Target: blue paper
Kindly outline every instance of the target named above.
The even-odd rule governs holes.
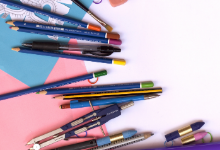
[[[56,63],[59,58],[42,57],[42,56],[23,54],[25,53],[19,53],[11,50],[11,48],[21,46],[22,43],[26,42],[30,42],[36,40],[51,41],[55,41],[51,39],[44,35],[38,35],[26,33],[19,32],[9,29],[10,25],[9,25],[4,22],[12,20],[9,15],[6,19],[0,18],[0,69],[4,71],[22,82],[31,87],[43,84],[46,80]],[[73,3],[72,5],[65,5],[71,8],[67,16],[81,20],[84,17],[85,13],[84,11]],[[80,1],[88,7],[92,4],[93,0],[82,0]],[[62,38],[59,38],[59,42],[67,42],[70,40]],[[43,17],[40,15],[36,15],[45,20],[49,17]],[[48,6],[44,6],[45,9],[49,10]],[[68,26],[72,26],[69,23]],[[68,24],[65,23],[64,26]],[[3,13],[0,17],[2,17]],[[0,9],[1,12],[1,6]]]

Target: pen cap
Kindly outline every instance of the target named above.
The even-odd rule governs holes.
[[[94,77],[97,78],[98,77],[107,75],[107,71],[105,70],[102,71],[94,73]]]
[[[154,83],[152,82],[142,82],[141,84],[141,88],[149,88],[154,86]]]
[[[179,132],[177,131],[175,131],[169,134],[165,135],[166,141],[168,142],[180,137]]]

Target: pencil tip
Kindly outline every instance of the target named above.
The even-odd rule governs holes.
[[[8,27],[11,29],[12,29],[12,27]]]
[[[152,132],[151,136],[155,135],[153,134]]]

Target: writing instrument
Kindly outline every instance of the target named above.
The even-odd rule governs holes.
[[[134,101],[149,100],[153,98],[159,97],[161,95],[155,94],[149,94],[148,95],[144,95],[132,96],[122,97],[112,98],[102,99],[92,100],[91,103],[93,106],[110,105],[113,104],[124,103]],[[90,107],[90,103],[89,102],[91,101],[81,101],[73,100],[75,101],[70,101],[70,104],[61,105],[60,108],[63,109],[67,109],[71,108],[72,109],[77,108]]]
[[[176,146],[164,148],[148,149],[146,150],[219,150],[220,148],[220,142],[215,142],[211,143],[199,144],[192,145]]]
[[[92,30],[99,31],[101,31],[101,27],[94,25],[82,22],[83,21],[76,20],[72,18],[70,18],[56,14],[52,13],[48,11],[45,11],[41,9],[33,7],[12,1],[6,0],[0,0],[0,4],[1,3],[15,7],[26,10],[31,12],[36,13],[50,17],[55,19],[69,23],[74,25],[77,26],[85,28]]]
[[[96,139],[92,140],[83,142],[71,145],[70,145],[63,147],[61,147],[53,150],[79,150],[93,147],[98,146],[100,146],[108,144],[112,142],[119,141],[117,140],[122,140],[128,138],[129,138],[136,134],[138,132],[135,130],[127,130],[129,131],[125,131],[121,133],[115,135],[109,136],[95,140]]]
[[[125,60],[114,59],[101,57],[97,57],[84,55],[78,54],[70,54],[59,52],[46,51],[36,50],[24,48],[12,48],[13,51],[24,53],[40,55],[51,57],[57,57],[70,59],[74,59],[87,61],[103,63],[112,64],[120,65],[124,65],[126,64]]]
[[[150,88],[148,89],[134,89],[124,90],[112,91],[96,92],[86,93],[74,94],[74,95],[72,94],[60,96],[54,97],[56,99],[73,98],[82,98],[93,97],[110,96],[120,96],[124,95],[125,96],[131,94],[139,94],[156,93],[160,93],[162,92],[162,88]]]
[[[59,128],[45,134],[37,137],[28,142],[27,145],[34,144],[32,148],[30,149],[32,150],[36,147],[38,147],[38,149],[40,149],[47,146],[57,142],[63,140],[70,138],[72,136],[85,132],[94,128],[99,127],[104,124],[113,119],[120,116],[121,115],[121,111],[130,107],[134,105],[134,103],[130,103],[120,106],[116,105],[112,105],[108,107],[101,109],[95,110],[85,115],[70,122]],[[45,141],[46,139],[47,138],[52,136],[53,138],[47,141]],[[72,127],[76,127],[77,125],[77,129]],[[41,141],[44,140],[44,142]],[[66,132],[63,131],[68,131]]]
[[[120,48],[116,48],[110,45],[106,46],[98,45],[74,45],[61,43],[55,42],[39,42],[35,41],[31,43],[23,43],[22,46],[27,47],[32,49],[47,50],[65,50],[76,51],[80,51],[97,52],[121,52],[121,50]]]
[[[85,75],[80,76],[68,79],[55,82],[47,84],[34,87],[18,91],[10,93],[4,94],[5,95],[0,95],[0,101],[3,100],[10,98],[19,96],[31,93],[36,92],[43,90],[50,89],[48,88],[53,88],[69,84],[76,82],[77,82],[98,77],[107,75],[107,71],[105,70],[103,71],[92,73]]]
[[[63,27],[47,25],[31,23],[15,21],[7,21],[6,23],[14,26],[28,28],[43,30],[58,32],[68,33],[73,34],[83,35],[87,36],[91,36],[103,38],[114,39],[119,39],[120,37],[120,35],[115,33],[110,33],[94,31],[78,29],[74,28]]]
[[[70,88],[54,89],[50,89],[43,91],[35,93],[38,94],[47,95],[60,94],[78,93],[91,92],[103,91],[114,90],[123,90],[128,89],[149,88],[154,86],[154,83],[152,82],[138,82],[136,83],[118,84],[107,85],[95,86],[86,87]]]
[[[74,3],[86,12],[91,16],[97,21],[110,32],[114,29],[109,25],[103,21],[95,15],[87,8],[80,2],[77,0],[72,0]]]
[[[194,123],[185,127],[175,131],[166,135],[165,136],[167,142],[171,141],[175,139],[183,136],[199,129],[206,123],[204,122],[197,122],[195,123]]]
[[[201,132],[197,133],[193,135],[193,134],[188,136],[181,139],[181,141],[183,145],[191,143],[202,139],[207,135],[207,132]]]
[[[122,140],[117,141],[109,144],[105,145],[90,149],[88,150],[101,150],[114,149],[129,145],[135,143],[145,140],[154,135],[155,134],[147,133],[142,133],[144,134],[139,134],[129,138]]]
[[[44,30],[39,30],[26,28],[18,27],[10,27],[10,29],[13,29],[11,30],[22,32],[34,34],[38,34],[50,36],[56,36],[66,38],[72,39],[71,38],[78,40],[82,40],[86,41],[102,43],[109,44],[120,45],[122,44],[121,40],[109,39],[97,37],[86,36],[82,35],[72,34],[57,32],[48,31]]]

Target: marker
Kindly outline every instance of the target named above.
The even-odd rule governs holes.
[[[37,92],[36,94],[48,95],[59,94],[67,94],[72,93],[72,94],[76,93],[93,92],[101,91],[116,90],[134,89],[149,88],[154,86],[154,83],[152,82],[138,82],[136,83],[118,84],[107,85],[95,86],[85,87],[71,88],[53,89],[49,89],[45,91]]]
[[[207,132],[200,132],[193,135],[190,135],[181,139],[181,141],[183,145],[191,143],[199,140],[204,138],[207,134]]]
[[[86,36],[82,35],[71,34],[58,32],[55,32],[43,30],[39,30],[26,28],[18,27],[10,27],[10,29],[21,32],[36,34],[51,36],[56,36],[66,38],[72,39],[71,38],[78,40],[82,40],[91,42],[95,42],[108,44],[121,45],[122,43],[122,41],[121,40],[109,39],[97,37]]]
[[[11,25],[19,27],[35,29],[42,30],[52,31],[55,32],[59,32],[73,34],[89,36],[96,37],[111,39],[119,39],[121,35],[114,33],[99,32],[95,31],[85,30],[73,28],[62,27],[56,26],[47,25],[31,23],[15,21],[7,21],[6,23]]]
[[[72,18],[67,17],[56,14],[46,11],[43,10],[38,8],[33,7],[12,1],[4,0],[0,0],[0,4],[1,3],[15,7],[26,10],[30,12],[36,13],[50,17],[58,20],[73,24],[74,25],[85,28],[92,30],[99,31],[101,31],[101,27],[94,25],[90,25],[92,24],[85,23],[81,21],[72,19]]]
[[[83,93],[72,95],[73,94],[67,95],[66,95],[54,97],[56,99],[68,99],[68,98],[70,99],[75,98],[73,99],[82,98],[90,98],[109,96],[121,96],[134,95],[138,94],[137,95],[143,94],[154,93],[160,93],[162,92],[162,88],[151,88],[147,89],[133,89],[127,90],[111,91],[102,92],[90,93]]]
[[[157,94],[149,94],[147,95],[130,96],[126,97],[112,98],[97,100],[94,100],[90,101],[91,102],[93,106],[108,105],[113,104],[124,103],[132,101],[151,100],[149,99],[155,98],[161,96]],[[62,105],[59,107],[62,109],[66,109],[70,108],[72,109],[77,108],[90,107],[90,104],[89,101],[82,101],[74,100],[75,101],[70,101],[70,104]]]
[[[190,125],[178,130],[166,135],[165,136],[167,142],[171,141],[175,139],[183,136],[199,129],[206,123],[204,122],[197,122],[195,123]]]
[[[2,95],[0,95],[0,101],[3,100],[10,98],[19,96],[35,92],[48,89],[50,88],[54,88],[57,87],[62,86],[76,82],[83,81],[85,80],[94,78],[107,75],[107,71],[105,70],[103,71],[92,73],[85,75],[80,76],[68,79],[59,81],[52,83],[47,84],[34,87],[26,89],[19,91],[14,92]]]
[[[127,61],[118,59],[113,59],[101,57],[97,57],[84,55],[78,54],[68,54],[60,52],[44,51],[39,50],[35,50],[24,48],[13,48],[11,49],[17,52],[32,54],[40,55],[44,56],[53,57],[57,57],[70,59],[74,59],[87,61],[103,63],[112,64],[121,65],[125,65]]]

